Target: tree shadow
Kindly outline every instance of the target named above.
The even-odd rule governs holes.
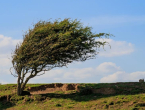
[[[81,95],[80,92],[73,93],[67,94],[54,93],[38,94],[35,96],[39,95],[40,96],[38,100],[34,100],[36,101],[40,101],[40,102],[47,99],[57,98],[58,99],[70,99],[76,101],[76,102],[89,101],[97,100],[103,98],[108,98],[113,96],[124,95],[136,95],[141,93],[145,93],[145,91],[143,92],[144,91],[139,91],[135,93],[132,93],[126,92],[125,91],[119,94],[106,95],[98,93],[94,93],[86,95]],[[7,96],[9,95],[0,97],[0,109],[3,110],[7,109],[11,107],[16,106],[16,103],[13,101],[10,101],[11,96]],[[15,101],[19,101],[24,99],[27,96],[19,96],[22,98],[17,100],[17,98]],[[28,96],[32,97],[30,96],[34,96],[36,95],[32,95],[32,94]],[[34,101],[33,99],[32,103]],[[28,101],[29,103],[29,100]]]
[[[63,94],[53,93],[39,94],[40,95],[43,97],[44,95],[47,99],[48,96],[51,100],[51,98],[57,98],[70,99],[76,101],[76,102],[87,101],[97,100],[103,98],[108,98],[113,96],[124,95],[137,95],[143,93],[145,93],[145,91],[139,91],[139,90],[135,92],[123,91],[120,92],[122,93],[111,94],[107,94],[109,95],[105,94],[107,95],[99,93],[94,93],[86,95],[81,95],[80,92],[73,93],[67,94]]]

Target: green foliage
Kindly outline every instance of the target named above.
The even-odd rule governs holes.
[[[24,98],[24,96],[13,95],[10,99],[12,101],[17,101],[25,99]]]
[[[97,34],[93,34],[91,31],[91,27],[83,27],[80,21],[67,19],[65,19],[62,21],[55,20],[54,22],[49,21],[49,22],[44,21],[40,21],[34,25],[34,28],[29,30],[24,36],[25,37],[23,42],[21,46],[18,46],[18,48],[16,48],[15,53],[16,55],[13,56],[13,64],[16,63],[20,66],[23,61],[23,66],[32,67],[34,68],[44,64],[53,64],[65,62],[65,63],[69,63],[73,62],[70,60],[75,60],[81,58],[83,54],[90,53],[95,53],[95,50],[91,50],[92,47],[98,47],[103,46],[108,42],[103,42],[97,41],[99,42],[94,42],[94,40],[96,40],[91,38],[105,36],[105,37],[110,36],[110,34],[102,33]],[[89,57],[83,57],[85,58],[83,58],[79,60],[84,61]],[[88,50],[89,51],[84,51],[84,50]],[[68,60],[65,59],[67,58]]]
[[[18,94],[20,94],[20,88],[24,88],[29,79],[40,75],[37,75],[39,72],[44,71],[44,73],[55,67],[59,67],[66,66],[68,62],[69,63],[73,62],[74,61],[84,61],[97,55],[96,50],[91,49],[94,47],[98,48],[102,46],[106,45],[107,42],[95,41],[96,37],[100,38],[104,35],[107,39],[108,37],[113,35],[105,33],[93,34],[91,31],[92,28],[87,26],[83,27],[82,23],[79,22],[81,21],[67,19],[61,20],[63,21],[55,20],[54,22],[48,21],[49,22],[43,21],[39,21],[39,22],[35,24],[33,29],[29,29],[29,31],[25,33],[23,40],[23,42],[16,46],[16,48],[12,57],[12,63],[17,75],[18,79]],[[28,77],[26,79],[24,83],[24,78],[28,72],[32,74]],[[91,54],[93,55],[88,56],[87,53]],[[28,70],[32,70],[33,71],[28,71]],[[47,67],[48,69],[44,68]]]

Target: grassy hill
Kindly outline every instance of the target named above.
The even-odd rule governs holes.
[[[0,85],[0,110],[144,110],[145,108],[145,83],[133,82],[122,82],[118,83],[100,83],[96,84],[90,83],[64,84],[60,83],[52,84],[27,84],[25,90],[25,91],[29,91],[32,95],[18,96],[16,94],[16,84],[12,84]]]

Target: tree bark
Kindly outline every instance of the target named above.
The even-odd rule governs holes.
[[[30,79],[36,76],[36,72],[35,75],[32,75],[32,74],[28,77],[26,79],[24,83],[21,83],[20,80],[24,81],[23,80],[24,77],[22,77],[22,80],[19,74],[18,76],[17,85],[17,95],[20,96],[22,95],[22,91],[24,90],[26,85],[29,80]],[[31,74],[33,72],[32,70]]]
[[[17,85],[17,94],[19,97],[22,93],[21,85],[20,80],[20,76],[18,76]]]
[[[28,77],[25,82],[24,82],[22,86],[22,90],[24,90],[26,85],[30,78]]]

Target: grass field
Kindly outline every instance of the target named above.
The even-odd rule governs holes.
[[[0,85],[0,110],[145,110],[145,83],[133,82],[124,82],[122,83],[103,83],[93,84],[81,83],[78,87],[80,91],[79,92],[75,90],[63,91],[56,91],[51,93],[41,94],[34,94],[30,96],[27,95],[23,96],[17,96],[16,93],[16,84],[12,84]],[[89,88],[100,91],[100,93],[97,93],[83,94],[86,88]],[[25,91],[29,87],[38,87],[45,84],[28,84],[27,83]],[[115,90],[114,94],[111,93],[111,89]],[[109,91],[104,90],[107,88],[112,88],[107,90]],[[109,94],[104,94],[108,92]]]

